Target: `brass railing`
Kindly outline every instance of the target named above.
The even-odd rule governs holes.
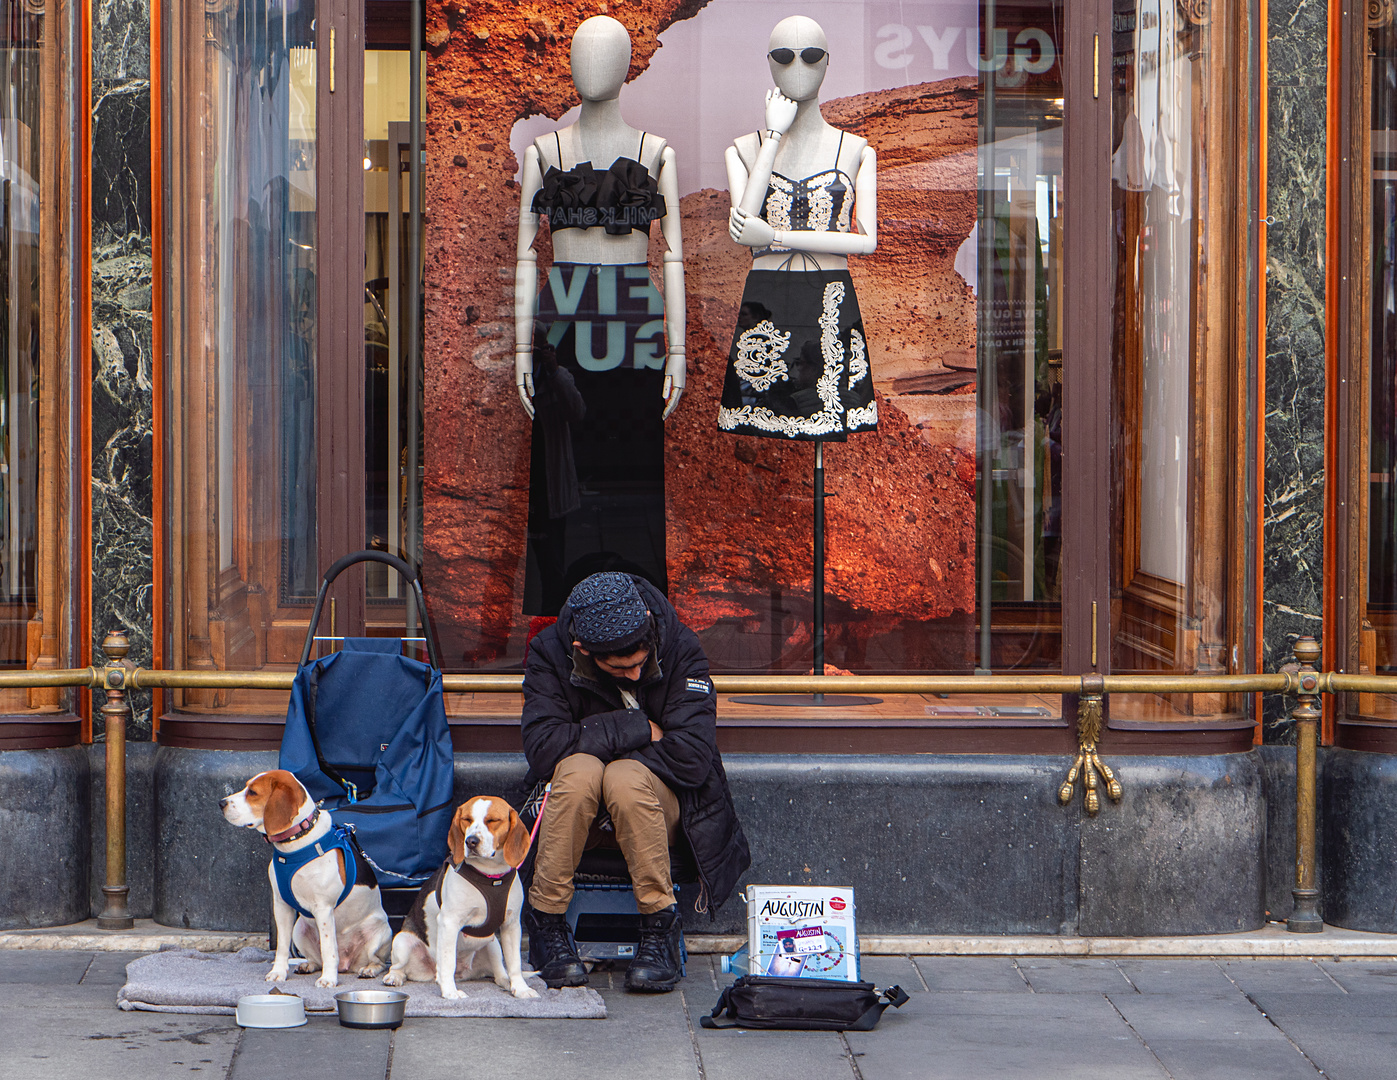
[[[1323,929],[1315,886],[1316,756],[1321,695],[1348,692],[1397,694],[1397,677],[1353,675],[1315,670],[1321,649],[1313,637],[1300,637],[1294,645],[1295,663],[1276,673],[1247,675],[1069,675],[877,676],[713,676],[714,689],[720,693],[826,693],[941,694],[1030,693],[1078,695],[1078,752],[1057,796],[1064,805],[1073,798],[1078,777],[1082,778],[1085,810],[1094,816],[1100,809],[1099,786],[1116,802],[1122,797],[1121,783],[1100,758],[1105,698],[1111,694],[1232,693],[1282,693],[1297,699],[1289,714],[1296,727],[1296,871],[1293,912],[1288,925],[1291,932],[1319,932]],[[60,670],[0,672],[0,687],[86,687],[107,692],[101,712],[105,720],[107,852],[105,907],[98,921],[103,929],[131,928],[126,877],[125,792],[125,723],[128,691],[153,688],[290,690],[295,672],[153,670],[130,666],[125,659],[130,647],[125,633],[110,633],[103,642],[107,666]],[[443,675],[445,692],[521,693],[522,675]]]

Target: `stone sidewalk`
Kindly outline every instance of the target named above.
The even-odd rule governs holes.
[[[396,1032],[353,1031],[323,1017],[291,1031],[242,1031],[227,1017],[120,1012],[113,1003],[132,953],[32,949],[0,951],[0,1080],[170,1080],[189,1077],[252,1080],[286,1076],[302,1080],[456,1080],[462,1077],[566,1077],[584,1080],[754,1080],[767,1077],[806,1080],[932,1080],[964,1077],[1100,1080],[1286,1080],[1324,1076],[1339,1080],[1388,1080],[1397,1075],[1397,961],[1373,959],[1283,959],[1018,956],[865,956],[864,976],[881,985],[896,982],[913,996],[901,1010],[889,1009],[871,1034],[706,1031],[697,1024],[727,981],[711,956],[694,956],[679,993],[657,996],[629,995],[620,989],[621,973],[597,972],[592,982],[608,1001],[606,1021],[409,1020]]]

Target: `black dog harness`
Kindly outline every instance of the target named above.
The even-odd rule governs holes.
[[[475,887],[485,899],[487,907],[484,923],[474,926],[463,926],[461,932],[470,937],[484,938],[493,936],[504,923],[506,907],[511,887],[517,875],[517,868],[512,868],[503,875],[489,875],[471,866],[464,859],[454,871]],[[435,892],[439,911],[442,904],[442,887],[445,876],[444,872],[438,878]]]

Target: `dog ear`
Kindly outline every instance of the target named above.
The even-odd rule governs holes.
[[[464,810],[471,804],[467,801],[457,808],[453,816],[448,837],[448,843],[450,860],[453,865],[459,865],[465,858],[464,836],[466,827],[462,822]]]
[[[270,777],[271,783],[271,790],[265,805],[263,815],[263,828],[266,835],[275,835],[287,831],[295,824],[296,816],[302,802],[300,789],[279,777]]]
[[[519,866],[527,855],[530,837],[529,833],[516,811],[512,807],[509,812],[509,826],[502,852],[503,859],[510,865],[515,867]]]

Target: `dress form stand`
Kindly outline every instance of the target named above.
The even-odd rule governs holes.
[[[812,588],[813,628],[813,670],[818,674],[824,674],[824,592],[825,546],[824,481],[823,440],[814,440],[813,496],[813,565]],[[779,694],[735,697],[731,699],[734,703],[776,706],[807,707],[847,707],[882,703],[883,699],[871,696],[828,694],[817,692],[813,694]]]

